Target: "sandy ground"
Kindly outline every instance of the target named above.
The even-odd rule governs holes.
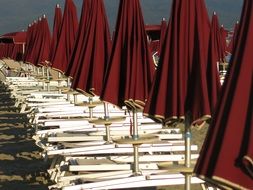
[[[46,170],[49,166],[49,163],[44,162],[40,155],[40,150],[34,143],[32,136],[33,133],[31,129],[24,126],[27,121],[25,116],[18,113],[14,106],[14,102],[4,90],[4,89],[0,84],[0,190],[45,190],[50,182],[48,178]],[[205,135],[206,135],[207,127],[205,127],[200,130],[193,129],[193,143],[198,145],[201,148]],[[169,187],[162,187],[156,189],[163,190],[182,190],[185,188],[182,186],[171,186]],[[194,190],[201,190],[200,185],[193,185],[192,188]],[[147,190],[150,188],[144,188]]]
[[[16,112],[15,108],[13,106],[13,100],[7,95],[3,94],[3,88],[0,87],[0,190],[43,190],[47,189],[48,179],[47,181],[46,169],[48,168],[48,164],[44,162],[41,158],[39,154],[40,150],[36,147],[31,137],[32,135],[28,128],[25,127],[26,117]]]

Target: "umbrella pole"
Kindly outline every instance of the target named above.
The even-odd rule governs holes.
[[[59,87],[58,91],[60,95],[61,94],[61,90],[60,85],[61,81],[60,83],[61,75],[61,74],[62,73],[58,72],[58,80],[59,78],[58,83],[58,89]]]
[[[107,142],[105,143],[110,143],[111,142],[110,129],[110,124],[105,124],[106,132],[106,140]],[[108,103],[104,102],[104,112],[105,116],[104,114],[104,120],[108,121],[109,120],[109,116]]]
[[[139,163],[139,144],[133,144],[134,153],[133,174],[136,176],[140,174]],[[133,140],[138,140],[139,137],[138,132],[137,110],[135,109],[132,110],[133,114],[133,132],[132,136]]]
[[[187,112],[185,119],[185,166],[188,168],[192,167],[191,166],[191,137],[192,139],[191,130],[191,116],[190,112]],[[190,190],[191,188],[191,173],[185,173],[185,190]]]
[[[42,75],[43,79],[42,77],[43,81],[43,90],[46,90],[46,81],[44,80],[45,74],[44,66],[41,67],[42,71]]]
[[[67,80],[67,88],[70,88],[70,77],[68,77]],[[67,93],[67,101],[70,101],[70,93]],[[77,102],[76,103],[77,99],[75,95],[74,96],[74,104],[78,103]]]
[[[50,81],[49,68],[47,66],[46,70],[47,78],[47,90],[49,93],[50,89]]]
[[[89,105],[89,118],[92,119],[93,117],[93,108],[92,104],[93,100],[93,97],[89,97],[88,101],[89,100],[90,107]]]

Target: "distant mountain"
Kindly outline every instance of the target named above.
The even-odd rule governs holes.
[[[55,3],[59,3],[63,10],[64,6],[64,0],[23,0],[1,0],[0,15],[0,34],[14,31],[23,30],[27,30],[27,25],[40,16],[46,14],[50,25],[52,29]],[[235,22],[239,19],[243,0],[206,0],[206,4],[208,9],[209,14],[211,15],[213,11],[216,11],[219,16],[221,25],[223,23],[225,27],[232,28]],[[170,12],[172,0],[141,0],[142,8],[146,24],[155,24],[159,23],[164,18],[168,19],[170,15]],[[113,30],[116,20],[118,8],[119,0],[104,0],[111,29]],[[80,15],[81,6],[83,1],[81,0],[74,0]]]

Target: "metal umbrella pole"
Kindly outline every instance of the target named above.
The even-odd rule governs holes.
[[[134,152],[134,160],[133,171],[134,175],[138,175],[140,174],[139,163],[139,144],[133,144]],[[137,111],[136,109],[132,109],[133,115],[133,132],[132,136],[133,140],[137,140],[139,139],[138,128]]]
[[[191,131],[191,115],[188,111],[185,117],[185,166],[186,168],[190,168],[191,166],[191,140],[192,136]],[[187,172],[183,172],[185,176],[185,190],[190,190],[191,188],[191,178],[192,174],[193,173],[185,171]]]

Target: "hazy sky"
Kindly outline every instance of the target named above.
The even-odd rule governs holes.
[[[59,3],[63,11],[64,7],[64,0],[0,0],[0,34],[22,30],[26,30],[29,23],[36,19],[41,15],[46,14],[51,28],[52,28],[53,19],[54,13],[54,8],[57,3]],[[243,0],[206,0],[206,2],[209,14],[216,10],[220,19],[220,23],[226,25],[224,26],[230,29],[239,18],[241,13],[242,4]],[[172,0],[141,0],[143,13],[144,14],[145,22],[149,24],[155,24],[159,23],[163,17],[168,20],[170,13],[170,8]],[[104,0],[108,17],[109,22],[112,30],[114,27],[118,8],[118,4],[119,0]],[[76,4],[79,16],[83,0],[74,0],[75,5]]]

